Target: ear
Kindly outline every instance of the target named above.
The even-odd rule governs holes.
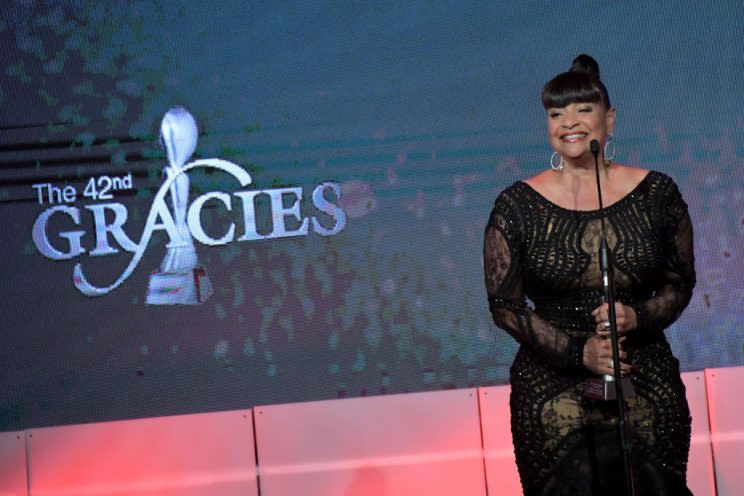
[[[616,119],[616,111],[615,107],[610,107],[606,113],[606,126],[608,134],[613,133],[615,125]]]

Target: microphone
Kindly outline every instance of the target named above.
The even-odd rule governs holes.
[[[591,152],[595,157],[596,158],[598,154],[600,149],[598,140],[594,139],[593,138],[590,142],[590,150]]]
[[[606,374],[601,378],[590,378],[586,380],[584,395],[596,399],[603,400],[616,399],[619,414],[618,423],[624,470],[626,494],[635,495],[636,491],[631,462],[631,446],[629,426],[627,418],[627,412],[628,406],[624,398],[636,396],[630,378],[621,376],[619,353],[619,342],[615,309],[615,300],[613,292],[610,262],[605,223],[605,215],[601,192],[598,158],[600,147],[599,142],[593,138],[590,142],[590,150],[594,157],[601,227],[601,238],[599,250],[599,262],[603,293],[603,302],[608,305],[608,320],[610,324],[610,338],[611,342],[613,375]]]

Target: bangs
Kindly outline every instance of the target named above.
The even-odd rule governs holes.
[[[541,97],[544,108],[562,108],[573,103],[596,103],[603,102],[606,108],[610,107],[609,97],[603,83],[596,78],[588,74],[579,72],[566,72],[557,76],[546,84],[543,89]]]

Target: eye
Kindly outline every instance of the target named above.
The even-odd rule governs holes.
[[[550,112],[549,116],[552,118],[553,118],[557,117],[561,115],[561,113],[557,111],[552,111],[554,112]]]
[[[589,113],[593,111],[593,107],[589,106],[585,107],[581,107],[579,110],[579,112],[587,112]]]

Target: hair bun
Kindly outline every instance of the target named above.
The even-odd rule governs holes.
[[[599,80],[600,78],[600,72],[598,62],[590,56],[586,54],[581,54],[575,58],[570,69],[570,72],[578,72],[587,74]]]

